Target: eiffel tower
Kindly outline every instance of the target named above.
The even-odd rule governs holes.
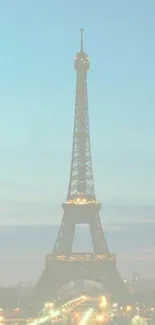
[[[83,29],[81,29],[81,46],[80,50],[76,55],[74,61],[74,65],[76,72],[76,93],[75,106],[74,129],[72,154],[70,178],[67,197],[66,201],[62,205],[64,211],[62,221],[60,227],[52,253],[46,255],[45,262],[45,268],[39,280],[34,289],[34,293],[41,299],[48,300],[56,296],[60,288],[64,285],[72,281],[84,281],[84,279],[93,280],[103,284],[114,296],[123,296],[126,292],[123,282],[116,268],[116,259],[115,255],[110,253],[104,234],[99,214],[102,205],[96,199],[94,185],[92,166],[90,140],[88,106],[87,83],[87,73],[89,69],[89,60],[87,55],[84,51],[83,44]],[[94,252],[78,253],[73,253],[72,250],[75,229],[78,224],[85,224],[89,225]]]

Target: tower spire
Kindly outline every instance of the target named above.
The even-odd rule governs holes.
[[[83,33],[84,29],[82,28],[80,29],[81,39],[80,43],[81,45],[81,49],[79,50],[83,51]]]

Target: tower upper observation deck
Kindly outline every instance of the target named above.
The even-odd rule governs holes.
[[[74,62],[74,66],[77,72],[87,72],[89,69],[89,62],[88,55],[84,52],[83,45],[83,29],[79,30],[81,31],[81,39],[80,43],[81,45],[80,50],[81,51],[76,54]]]

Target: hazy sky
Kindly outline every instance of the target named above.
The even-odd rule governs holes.
[[[90,69],[88,77],[89,103],[93,160],[93,165],[97,198],[107,206],[126,205],[150,206],[154,204],[155,194],[155,153],[154,146],[155,130],[154,126],[155,118],[155,98],[154,94],[155,76],[155,44],[154,40],[155,20],[155,2],[142,0],[76,1],[68,0],[64,1],[40,0],[5,0],[0,3],[0,137],[0,149],[1,153],[0,166],[0,217],[1,223],[13,223],[48,222],[55,223],[61,211],[60,203],[66,198],[70,165],[73,127],[75,87],[75,73],[72,60],[79,49],[80,27],[84,27],[84,47],[90,58]]]
[[[0,254],[1,258],[0,279],[0,285],[11,284],[21,281],[29,281],[36,284],[45,266],[45,254],[52,252],[52,249],[58,229],[56,226],[51,227],[47,226],[28,226],[10,227],[0,227]],[[144,223],[131,223],[115,225],[108,228],[104,227],[107,240],[110,251],[117,254],[117,266],[121,276],[128,279],[132,279],[132,273],[136,271],[138,272],[141,278],[154,278],[155,262],[155,223]],[[88,231],[80,227],[77,231],[74,242],[73,250],[78,252],[91,251],[92,248]]]
[[[84,47],[90,58],[90,69],[88,77],[89,103],[94,174],[97,197],[105,206],[103,214],[107,231],[108,242],[113,251],[117,253],[118,263],[122,274],[129,276],[133,271],[138,270],[142,276],[155,276],[149,271],[155,268],[154,252],[155,242],[154,237],[155,203],[155,148],[154,144],[155,134],[155,98],[154,94],[155,78],[155,42],[154,38],[155,24],[155,1],[151,0],[98,0],[94,1],[52,0],[0,0],[0,157],[0,224],[50,223],[54,224],[60,222],[61,210],[61,202],[66,198],[70,167],[74,110],[75,84],[76,79],[72,60],[79,49],[80,27],[84,27]],[[18,227],[11,230],[1,228],[1,254],[4,258],[0,276],[2,284],[20,280],[36,280],[43,268],[44,254],[51,250],[56,233],[42,234],[40,243],[40,233],[32,234],[29,229],[22,233]],[[123,223],[131,221],[129,225],[124,229]],[[117,225],[109,224],[113,220]],[[21,275],[21,260],[23,267]],[[12,267],[12,274],[8,271]]]

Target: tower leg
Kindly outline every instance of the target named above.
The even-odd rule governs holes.
[[[75,229],[75,222],[73,218],[73,216],[69,220],[68,216],[64,216],[66,215],[64,214],[60,228],[55,244],[53,251],[53,254],[61,255],[66,254],[71,254],[72,250],[74,237]]]
[[[53,260],[47,265],[38,282],[36,286],[34,291],[34,295],[37,300],[41,300],[44,302],[50,300],[55,299],[60,289],[65,285],[73,281],[75,282],[79,281],[79,289],[81,289],[81,295],[83,292],[83,288],[84,280],[89,280],[97,282],[103,285],[114,297],[119,298],[127,296],[128,292],[117,270],[114,262],[103,261],[75,262],[55,261]]]

